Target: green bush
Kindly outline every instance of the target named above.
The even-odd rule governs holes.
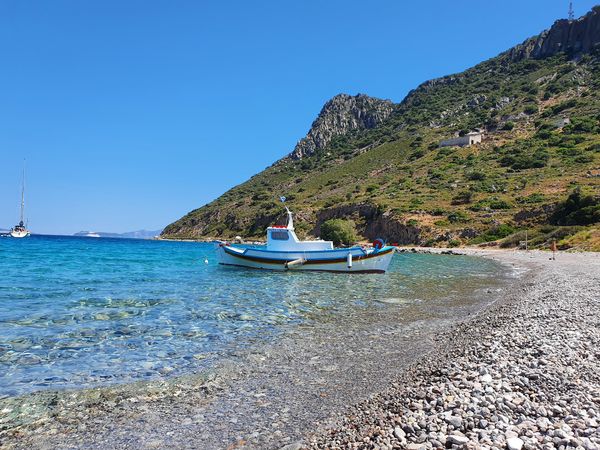
[[[494,199],[489,202],[489,206],[491,209],[498,210],[502,210],[511,209],[512,205],[506,201],[501,199]]]
[[[544,116],[548,116],[555,115],[569,108],[571,108],[577,105],[577,100],[575,99],[571,99],[555,105],[550,108],[549,108],[544,112]]]
[[[457,211],[450,213],[447,217],[448,221],[451,223],[463,223],[468,222],[470,218],[469,215],[462,211]]]
[[[469,180],[474,181],[482,181],[486,178],[486,174],[482,172],[477,171],[473,171],[466,174],[466,176]]]
[[[409,208],[411,208],[413,209],[423,205],[424,203],[424,201],[418,198],[412,198],[409,203]]]
[[[522,204],[526,204],[539,203],[545,200],[545,196],[541,193],[533,193],[528,196],[524,197],[519,197],[516,199],[518,203]]]
[[[343,202],[343,199],[340,197],[332,197],[328,199],[327,199],[324,204],[324,207],[328,208],[339,205],[339,204]]]
[[[425,151],[423,149],[419,149],[415,151],[410,155],[410,160],[415,160],[420,158],[424,156],[425,155]]]
[[[570,124],[564,127],[564,133],[590,133],[597,132],[598,128],[598,120],[587,117],[581,118],[572,118]]]
[[[453,240],[448,241],[448,247],[453,248],[457,247],[461,245],[461,241],[456,239],[451,239]]]
[[[520,170],[545,167],[549,159],[549,155],[547,151],[539,149],[532,154],[530,154],[518,151],[506,155],[499,161],[502,166],[509,167],[515,170]]]
[[[489,229],[485,232],[470,241],[471,244],[477,244],[485,242],[490,242],[507,237],[515,232],[515,229],[511,226],[507,224],[500,224]]]
[[[530,115],[534,114],[538,112],[538,107],[535,105],[527,105],[524,109],[524,113],[528,115]]]
[[[354,243],[357,239],[355,225],[354,221],[341,219],[331,219],[321,224],[321,238],[328,240],[333,241],[334,245],[346,244],[347,245]]]
[[[591,195],[583,195],[578,187],[570,194],[566,200],[558,205],[555,211],[550,218],[550,223],[558,225],[586,225],[600,222],[600,199]]]
[[[587,151],[600,152],[600,143],[596,143],[591,145],[586,148]]]
[[[502,248],[507,248],[518,247],[521,242],[525,241],[525,237],[531,239],[531,234],[529,234],[525,231],[519,231],[512,234],[503,239],[499,246]]]
[[[514,122],[509,121],[507,122],[506,122],[502,128],[504,130],[509,131],[513,130],[515,125]]]
[[[552,135],[552,131],[547,129],[539,129],[534,136],[535,138],[545,140],[549,139]]]
[[[556,152],[562,156],[569,157],[574,157],[583,154],[584,150],[574,147],[567,147],[563,148],[559,148]]]
[[[252,200],[257,201],[267,200],[271,198],[272,198],[272,194],[262,191],[263,192],[258,192],[252,196]]]
[[[437,157],[442,157],[447,156],[453,153],[454,153],[454,149],[451,147],[444,147],[440,149],[439,149],[437,154],[436,159],[440,159]]]
[[[452,198],[452,202],[450,202],[454,205],[458,205],[471,203],[473,196],[473,192],[471,191],[461,191]]]

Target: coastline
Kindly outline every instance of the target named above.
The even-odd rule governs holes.
[[[402,331],[375,317],[363,327],[346,332],[337,324],[330,325],[341,334],[329,340],[327,334],[332,329],[324,328],[309,342],[299,342],[300,334],[291,338],[292,344],[243,353],[238,359],[223,361],[213,373],[176,378],[172,380],[81,391],[53,397],[52,393],[34,394],[30,398],[46,396],[49,413],[40,415],[39,421],[8,428],[0,432],[0,443],[8,448],[238,448],[256,448],[345,447],[356,441],[375,443],[381,447],[419,445],[413,448],[432,448],[415,441],[403,430],[394,434],[396,426],[373,428],[368,423],[371,415],[364,416],[364,405],[375,412],[378,400],[394,394],[403,385],[405,395],[411,386],[426,383],[423,377],[453,361],[457,355],[468,351],[487,335],[485,322],[510,313],[505,310],[528,300],[551,271],[583,261],[594,276],[598,276],[598,254],[563,255],[570,260],[548,261],[548,252],[518,252],[499,250],[452,249],[469,255],[487,257],[528,272],[508,285],[476,294],[490,297],[486,304],[469,311],[459,320],[450,321],[436,330],[403,336]],[[294,395],[303,395],[303,405],[294,404],[291,400]],[[346,430],[351,426],[361,431],[354,435]],[[316,421],[319,425],[318,431],[310,437],[307,433],[314,431]],[[250,430],[244,417],[255,424]],[[365,365],[345,366],[349,361]],[[398,438],[404,432],[405,442]],[[349,414],[358,422],[353,424]]]

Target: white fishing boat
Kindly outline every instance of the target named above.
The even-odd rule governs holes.
[[[294,232],[293,219],[291,211],[286,207],[288,218],[287,226],[279,226],[275,225],[267,228],[267,242],[266,247],[258,248],[245,248],[232,246],[225,242],[216,241],[216,249],[219,263],[224,265],[239,266],[259,269],[278,270],[343,272],[348,273],[384,273],[387,269],[394,253],[394,246],[385,246],[381,239],[376,240],[373,247],[334,248],[332,241],[315,240],[311,241],[300,241]]]
[[[25,168],[23,168],[22,189],[21,205],[20,214],[20,220],[19,224],[15,225],[10,231],[10,235],[14,238],[22,238],[26,237],[30,235],[29,231],[25,225],[24,220],[24,211],[25,203],[24,199],[25,185]]]

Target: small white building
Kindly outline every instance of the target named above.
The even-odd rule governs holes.
[[[463,136],[456,137],[451,139],[443,140],[439,143],[439,147],[458,146],[462,147],[466,146],[470,146],[476,144],[481,143],[483,138],[483,132],[470,132]]]
[[[571,122],[569,117],[562,117],[558,119],[557,119],[554,124],[556,128],[561,129],[567,125],[569,125]]]

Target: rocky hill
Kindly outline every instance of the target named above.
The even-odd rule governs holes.
[[[528,39],[522,44],[517,46],[509,52],[512,60],[518,60],[530,58],[534,58],[538,59],[552,56],[562,52],[566,53],[575,58],[580,57],[593,50],[600,40],[600,6],[595,6],[590,13],[578,20],[570,21],[565,19],[556,21],[554,25],[548,30],[535,37]]]
[[[293,159],[300,159],[304,157],[313,155],[316,151],[326,149],[334,137],[345,135],[350,132],[374,128],[388,118],[394,108],[394,104],[388,100],[382,100],[359,94],[355,96],[344,94],[339,94],[327,102],[312,125],[306,137],[300,140],[293,151],[289,156]]]
[[[547,224],[575,225],[594,222],[600,207],[595,202],[600,193],[600,6],[575,21],[558,20],[550,29],[464,72],[425,82],[407,95],[399,105],[362,95],[339,95],[327,102],[308,133],[287,156],[209,204],[195,210],[164,229],[163,236],[173,238],[226,238],[234,236],[263,237],[265,226],[284,218],[277,197],[285,194],[298,217],[296,225],[301,235],[319,235],[321,222],[331,218],[352,218],[365,239],[381,236],[398,243],[451,245],[488,241],[527,228],[537,227],[547,236],[564,237],[565,233]],[[559,222],[554,211],[576,190],[588,209],[584,219]],[[439,147],[440,141],[475,130],[483,131],[483,142],[468,147]]]

